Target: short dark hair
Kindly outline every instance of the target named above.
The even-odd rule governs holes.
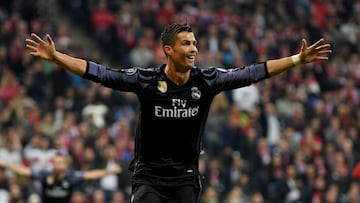
[[[68,156],[69,154],[64,150],[56,150],[55,155],[58,156]]]
[[[173,23],[165,27],[161,35],[162,46],[168,45],[173,46],[174,44],[178,33],[183,32],[192,32],[192,29],[188,23],[181,24],[177,23]],[[167,55],[165,51],[164,50],[165,55]]]

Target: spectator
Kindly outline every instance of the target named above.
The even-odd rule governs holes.
[[[20,165],[15,165],[7,163],[0,159],[0,167],[2,167],[13,171],[21,176],[30,177],[34,180],[39,180],[42,185],[42,193],[41,191],[42,202],[70,202],[71,196],[76,188],[75,189],[76,185],[86,180],[95,180],[100,178],[106,175],[114,173],[118,173],[122,170],[118,165],[110,169],[101,169],[89,171],[73,171],[69,170],[68,156],[61,154],[56,154],[52,160],[53,169],[51,172],[47,171],[34,171],[27,167]]]
[[[106,176],[105,176],[100,179],[100,186],[103,192],[105,202],[109,202],[111,199],[114,193],[119,189],[118,178],[116,174],[110,174]],[[117,154],[115,146],[111,145],[108,145],[105,150],[104,164],[106,169],[110,169],[114,167],[115,166],[120,164],[117,160]]]
[[[206,187],[203,194],[201,200],[202,198],[201,203],[220,203],[219,196],[217,191],[214,187],[210,186],[208,187]]]
[[[246,195],[243,192],[241,188],[242,187],[236,186],[235,187],[234,186],[230,192],[229,192],[227,197],[226,198],[224,202],[227,203],[246,203],[247,199]]]
[[[249,86],[248,87],[240,88],[233,90],[232,93],[233,103],[234,101],[240,111],[250,112],[251,111],[260,103],[260,94],[258,88],[255,84],[253,84]],[[244,102],[243,98],[247,98]]]
[[[111,26],[114,24],[115,20],[114,14],[108,9],[106,1],[102,0],[98,2],[98,4],[96,9],[92,11],[91,15],[92,25],[92,26],[96,39],[100,41],[100,43],[107,44],[109,44],[108,37],[108,32]]]
[[[263,195],[259,192],[255,192],[255,193],[251,195],[249,199],[250,199],[249,203],[265,203]]]
[[[3,102],[8,103],[13,99],[14,99],[17,94],[19,91],[19,84],[14,74],[11,70],[5,70],[3,73],[1,80],[0,87],[0,100],[5,101]]]
[[[3,146],[0,150],[0,160],[2,160],[8,163],[20,165],[18,164],[22,164],[23,159],[22,152],[22,147],[20,142],[20,138],[12,135],[13,136],[8,136],[8,137],[5,141],[5,146]],[[8,170],[7,169],[5,174],[8,176],[10,176],[14,175],[12,171]]]
[[[125,196],[123,192],[121,191],[118,191],[114,192],[112,196],[111,203],[126,203]]]
[[[130,62],[132,67],[151,67],[151,66],[154,62],[154,55],[150,47],[148,47],[146,38],[139,38],[137,44],[130,52]]]

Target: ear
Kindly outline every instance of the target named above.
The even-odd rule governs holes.
[[[173,50],[171,46],[169,45],[165,45],[164,48],[163,47],[165,53],[169,56],[171,56],[173,52]]]

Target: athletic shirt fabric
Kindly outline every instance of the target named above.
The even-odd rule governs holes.
[[[239,68],[224,69],[212,67],[202,69],[195,67],[191,69],[190,78],[183,86],[177,86],[164,73],[165,64],[155,68],[145,68],[111,69],[90,61],[89,60],[86,72],[83,77],[119,91],[133,92],[137,95],[139,103],[139,118],[135,138],[135,156],[129,168],[133,173],[135,182],[169,186],[187,184],[187,179],[198,175],[198,162],[201,149],[201,140],[209,109],[213,98],[222,91],[247,86],[270,76],[267,71],[266,63],[259,63]]]
[[[79,171],[75,171],[71,170],[66,172],[64,178],[60,180],[55,179],[51,172],[45,171],[32,171],[32,179],[40,181],[42,186],[42,193],[41,195],[43,203],[60,203],[69,202],[73,191],[76,186],[83,181],[84,172]]]

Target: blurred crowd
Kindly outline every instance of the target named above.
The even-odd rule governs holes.
[[[360,203],[360,94],[360,0],[226,0],[222,1],[212,0],[185,1],[175,0],[86,0],[60,1],[32,0],[1,0],[0,5],[0,159],[10,163],[27,165],[36,170],[51,170],[49,162],[56,151],[61,150],[72,155],[72,169],[81,170],[111,167],[114,160],[124,167],[123,173],[114,177],[109,176],[80,186],[74,194],[71,203],[124,203],[130,200],[130,174],[126,169],[134,154],[134,138],[137,115],[137,97],[130,93],[117,92],[70,74],[54,64],[36,59],[27,54],[24,43],[30,32],[52,35],[58,50],[116,68],[125,68],[134,66],[153,67],[165,62],[159,37],[163,27],[172,22],[188,22],[197,36],[199,52],[196,65],[200,68],[211,66],[226,68],[239,67],[268,59],[283,57],[297,53],[302,37],[312,44],[322,37],[332,45],[333,51],[328,62],[320,62],[304,65],[272,78],[247,87],[221,93],[213,101],[204,136],[203,151],[199,165],[203,178],[202,203]],[[15,175],[10,171],[0,169],[0,202],[22,203],[27,202],[36,202],[39,191],[38,183]],[[80,45],[82,36],[70,36],[67,27],[52,18],[49,7],[57,6],[74,20],[72,25],[85,30],[99,50],[91,51]]]

